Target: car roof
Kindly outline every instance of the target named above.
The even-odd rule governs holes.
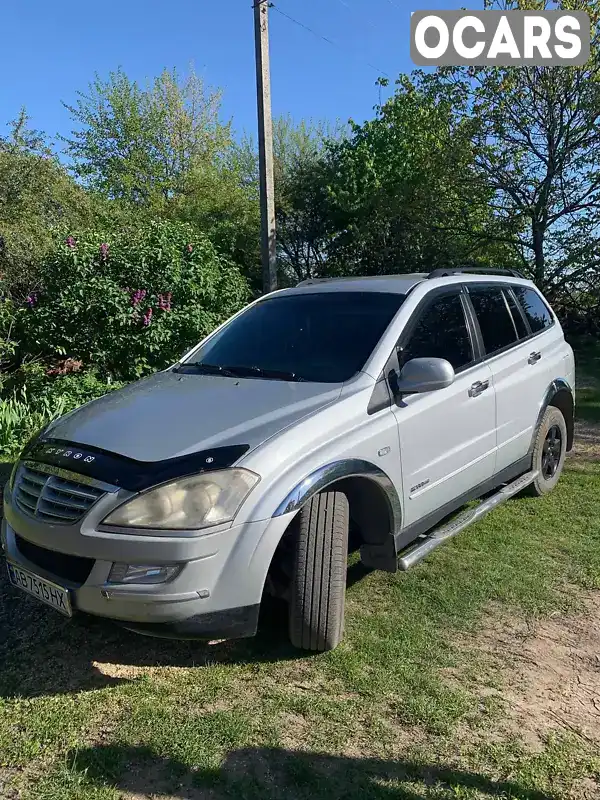
[[[406,294],[416,285],[427,279],[427,273],[414,273],[416,274],[393,275],[314,279],[306,281],[293,288],[283,290],[277,294],[321,293],[326,292],[372,292]]]
[[[457,271],[443,274],[433,273],[419,273],[392,275],[313,279],[302,282],[295,287],[276,291],[276,295],[284,295],[331,292],[369,292],[407,294],[416,286],[426,282],[433,287],[458,283],[487,282],[511,283],[531,286],[532,282],[515,273],[498,274],[481,272],[463,272]]]

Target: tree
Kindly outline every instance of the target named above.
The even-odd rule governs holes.
[[[340,124],[330,125],[321,121],[301,121],[297,123],[289,116],[282,116],[275,121],[274,130],[276,205],[279,273],[283,281],[301,281],[319,274],[323,269],[327,243],[328,199],[327,183],[323,158],[327,147],[344,138],[346,131]]]
[[[476,168],[493,192],[491,203],[496,219],[508,234],[507,239],[523,268],[542,289],[554,296],[590,278],[590,270],[600,267],[600,77],[600,10],[597,3],[584,0],[566,0],[556,3],[543,0],[488,0],[485,7],[509,10],[517,8],[587,10],[592,20],[592,55],[585,67],[443,68],[432,74],[418,73],[415,77],[415,85],[436,102],[450,104],[456,121],[469,121]]]
[[[80,92],[75,106],[66,106],[79,127],[73,131],[71,139],[65,139],[67,156],[73,161],[75,173],[89,186],[112,198],[118,198],[160,210],[169,201],[185,192],[187,178],[195,162],[214,163],[230,144],[230,128],[219,121],[220,93],[207,89],[201,79],[192,72],[186,79],[180,79],[176,72],[166,70],[144,89],[119,69],[104,80],[97,76],[86,93]]]
[[[278,270],[280,282],[284,285],[301,281],[318,273],[323,261],[326,235],[327,213],[326,205],[327,191],[326,180],[322,170],[324,154],[327,142],[337,140],[345,135],[345,130],[339,123],[331,124],[321,121],[294,121],[290,115],[275,118],[273,126],[273,138],[276,208]],[[236,160],[241,172],[241,181],[258,199],[258,157],[254,140],[250,137],[244,137],[237,151]]]
[[[191,167],[185,182],[185,191],[170,203],[169,214],[171,218],[188,222],[208,236],[220,252],[232,259],[247,277],[257,293],[262,285],[262,276],[260,254],[260,211],[257,182],[247,180],[246,165],[243,161],[240,147],[232,143],[228,152],[217,162],[196,161]]]
[[[376,118],[361,125],[353,124],[350,138],[327,145],[325,156],[325,178],[328,190],[328,221],[327,254],[323,269],[326,274],[382,274],[418,271],[469,264],[485,264],[492,254],[487,237],[494,222],[486,204],[491,193],[474,167],[469,120],[456,120],[450,103],[437,102],[419,90],[406,78],[400,78],[395,95],[379,109]]]
[[[67,222],[78,225],[84,225],[93,212],[93,200],[69,175],[49,147],[43,134],[30,128],[26,111],[22,110],[17,119],[9,124],[10,133],[5,137],[0,137],[0,270],[2,291],[24,296],[35,287],[37,264],[52,245],[52,231],[56,225]]]

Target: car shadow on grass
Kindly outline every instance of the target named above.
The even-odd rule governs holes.
[[[107,620],[79,614],[68,620],[11,586],[8,581],[4,558],[0,558],[0,697],[34,697],[99,689],[127,682],[130,678],[112,677],[104,673],[97,665],[107,664],[120,666],[119,672],[127,674],[127,667],[200,667],[211,664],[270,662],[307,658],[307,653],[293,648],[287,638],[287,605],[267,598],[261,609],[258,634],[255,638],[220,642],[167,640],[134,634]],[[347,587],[351,587],[373,572],[357,561],[348,567]],[[9,475],[12,464],[1,465]]]
[[[106,675],[98,665],[119,665],[119,672],[127,675],[127,667],[200,667],[213,664],[271,662],[307,657],[306,653],[296,650],[288,643],[286,608],[284,604],[268,601],[261,612],[258,635],[254,638],[218,642],[165,640],[131,633],[110,621],[77,613],[70,621],[9,585],[4,559],[0,559],[0,697],[35,697],[99,689],[129,681],[130,677],[113,677]]]
[[[191,769],[183,763],[157,755],[151,748],[102,745],[72,752],[66,761],[72,777],[83,778],[85,786],[92,792],[98,788],[113,787],[130,798],[167,797],[171,800],[225,800],[229,798],[255,800],[311,800],[341,798],[349,800],[421,800],[425,796],[470,797],[474,795],[492,798],[514,798],[520,800],[551,800],[551,796],[511,780],[496,780],[446,764],[430,764],[417,761],[392,761],[375,758],[348,757],[271,748],[245,748],[230,752],[220,767],[209,769],[200,766]]]

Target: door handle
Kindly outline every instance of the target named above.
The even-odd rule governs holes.
[[[530,354],[530,356],[528,360],[529,365],[533,365],[541,360],[542,356],[543,355],[539,352],[535,352]]]
[[[473,398],[478,396],[484,392],[488,389],[490,385],[489,381],[479,381],[474,383],[469,390],[469,396]]]

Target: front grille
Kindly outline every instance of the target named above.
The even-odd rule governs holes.
[[[82,584],[87,580],[94,565],[94,559],[69,555],[46,549],[32,543],[15,534],[16,545],[21,555],[33,564],[53,575],[76,584]]]
[[[42,465],[38,468],[22,465],[18,472],[14,495],[16,504],[21,511],[41,520],[54,524],[66,525],[75,523],[80,520],[99,499],[105,494],[104,490],[48,473],[44,470]]]

